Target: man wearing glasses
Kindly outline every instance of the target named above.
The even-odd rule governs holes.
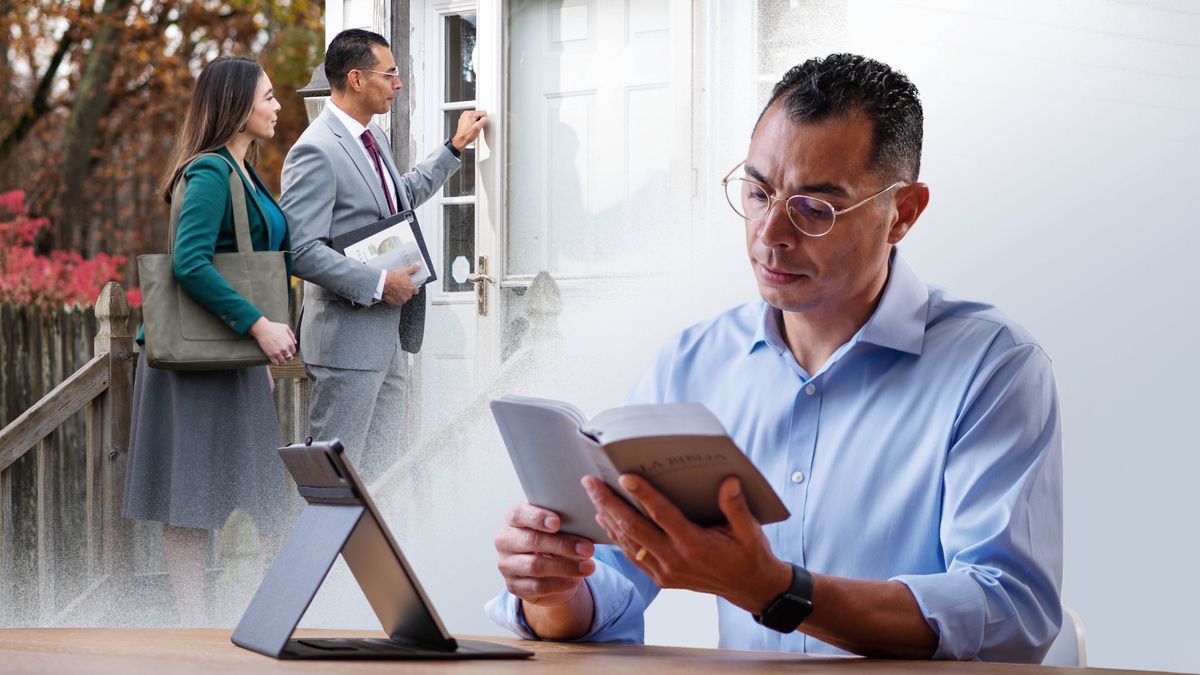
[[[862,56],[839,54],[797,65],[778,83],[752,134],[747,156],[721,182],[731,208],[744,221],[748,255],[762,298],[686,330],[666,345],[630,397],[633,403],[697,401],[710,407],[790,507],[791,518],[763,527],[750,514],[735,478],[726,479],[717,494],[728,525],[697,527],[636,475],[620,480],[649,516],[643,516],[592,475],[583,480],[601,524],[618,546],[596,546],[584,539],[558,533],[558,516],[528,504],[514,506],[495,542],[507,590],[487,605],[493,619],[528,638],[641,642],[644,610],[661,587],[684,588],[717,596],[722,648],[1040,662],[1061,621],[1061,447],[1058,403],[1050,359],[1028,333],[990,305],[959,300],[922,282],[896,248],[928,204],[929,190],[918,178],[924,118],[916,89],[902,73]]]
[[[385,134],[371,121],[374,115],[388,112],[402,84],[388,42],[377,33],[356,29],[340,32],[327,47],[324,67],[331,90],[331,101],[290,150],[283,166],[281,206],[292,229],[294,275],[307,281],[300,344],[311,381],[310,434],[319,439],[341,438],[366,477],[376,477],[395,456],[409,353],[419,351],[424,331],[425,295],[411,280],[417,266],[381,271],[345,257],[328,246],[332,238],[421,204],[436,192],[459,167],[461,151],[477,137],[488,120],[484,111],[464,111],[455,134],[414,169],[401,175],[394,164]]]

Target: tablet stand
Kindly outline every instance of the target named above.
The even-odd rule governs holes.
[[[276,658],[281,658],[291,636],[342,549],[358,524],[365,510],[362,505],[318,504],[307,503],[304,507],[292,533],[270,567],[233,634],[232,641],[239,646]]]
[[[306,503],[292,532],[267,572],[232,636],[233,644],[278,659],[510,659],[531,657],[533,653],[516,647],[477,640],[459,640],[448,633],[349,462],[343,458],[344,449],[338,440],[314,443],[310,441],[281,448],[279,452]],[[342,556],[379,620],[386,637],[291,637],[338,556]]]

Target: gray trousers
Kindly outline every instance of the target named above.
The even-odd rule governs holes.
[[[397,338],[395,353],[387,369],[381,371],[333,368],[308,364],[306,369],[312,384],[310,399],[310,433],[315,439],[327,441],[336,438],[341,440],[354,467],[365,482],[369,483],[381,475],[384,470],[398,459],[405,388],[409,373],[408,354],[402,350]]]

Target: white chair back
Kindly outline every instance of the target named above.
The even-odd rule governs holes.
[[[1044,658],[1043,665],[1087,667],[1085,634],[1082,619],[1073,609],[1063,606],[1062,626],[1060,632]]]

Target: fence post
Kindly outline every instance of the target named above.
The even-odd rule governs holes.
[[[37,442],[35,450],[35,463],[37,546],[36,552],[37,568],[37,616],[40,625],[49,625],[55,611],[58,573],[58,562],[55,553],[55,540],[59,523],[54,517],[54,502],[58,498],[51,473],[54,469],[54,432]]]
[[[130,307],[120,284],[110,281],[101,291],[95,306],[98,331],[94,341],[94,355],[107,353],[109,357],[109,387],[101,398],[98,433],[89,433],[89,439],[95,439],[96,448],[89,442],[89,464],[95,468],[89,480],[89,488],[96,487],[89,502],[97,520],[101,530],[103,572],[120,574],[131,569],[131,529],[120,519],[127,455],[130,440],[133,380],[136,363],[132,336],[129,326]]]
[[[16,576],[13,537],[15,530],[12,515],[12,471],[0,470],[0,570],[4,570],[0,577],[0,607],[10,608],[14,606]],[[4,626],[15,619],[16,613],[11,611],[7,612],[0,611],[0,626]]]

